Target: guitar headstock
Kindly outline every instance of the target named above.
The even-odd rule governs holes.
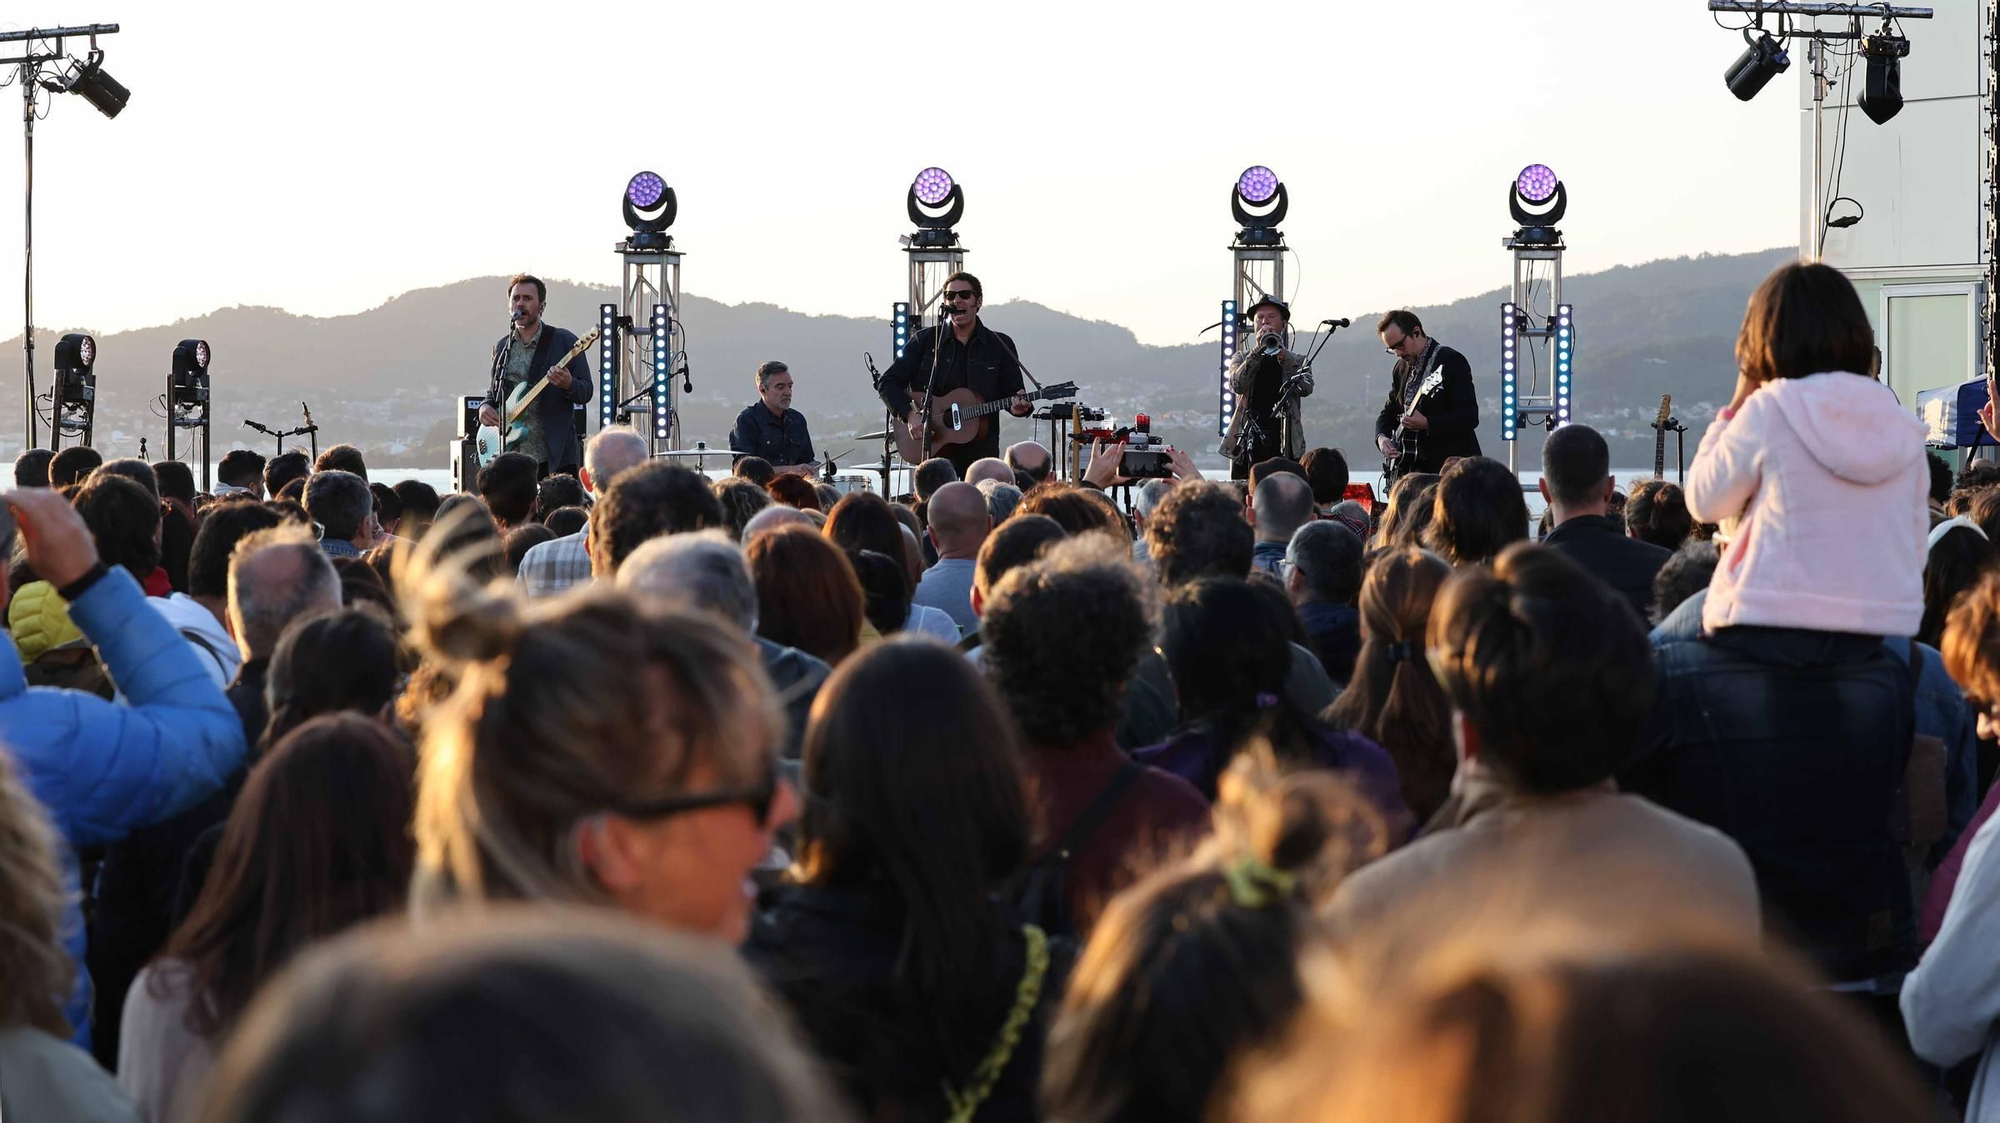
[[[1663,394],[1655,424],[1656,427],[1664,426],[1670,417],[1671,394]]]

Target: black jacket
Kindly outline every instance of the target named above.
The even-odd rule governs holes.
[[[1414,407],[1429,421],[1429,428],[1417,434],[1416,471],[1438,472],[1447,458],[1482,455],[1476,432],[1479,421],[1478,404],[1467,359],[1453,348],[1438,344],[1435,369],[1443,375],[1441,384],[1418,399]],[[1403,408],[1404,385],[1413,365],[1408,359],[1399,359],[1393,370],[1391,387],[1375,426],[1378,436],[1398,437]]]
[[[1543,542],[1545,546],[1562,552],[1602,579],[1632,604],[1642,625],[1650,630],[1649,614],[1654,579],[1672,553],[1659,546],[1626,536],[1622,518],[1605,515],[1572,517],[1552,529]]]
[[[805,418],[798,410],[788,408],[782,418],[775,417],[761,401],[741,410],[729,438],[732,460],[745,456],[758,456],[777,467],[811,463],[815,459],[813,445]]]
[[[991,330],[980,320],[967,343],[961,345],[953,332],[934,327],[921,330],[906,348],[904,354],[882,373],[879,395],[894,416],[900,419],[911,410],[911,394],[920,393],[931,383],[933,349],[940,335],[944,336],[937,367],[936,393],[966,387],[988,402],[1012,397],[1024,388],[1017,352],[1010,337]],[[992,432],[997,443],[997,417]]]
[[[545,436],[551,473],[575,472],[581,464],[581,441],[574,422],[574,405],[589,404],[593,393],[588,356],[580,353],[566,367],[573,379],[568,395],[550,388],[539,395],[530,412],[531,424],[537,424]],[[545,322],[529,370],[536,380],[552,366],[557,358],[575,346],[578,338],[575,334]],[[486,403],[504,415],[504,405],[507,395],[503,382],[502,356],[513,334],[509,333],[496,342],[489,357],[491,372]]]
[[[928,1014],[937,1014],[937,996],[924,994],[895,976],[902,931],[900,909],[883,890],[785,886],[775,890],[768,907],[757,916],[742,953],[768,984],[791,1008],[809,1044],[859,1107],[861,1117],[920,1121],[945,1119],[949,1113],[942,1084],[965,1085],[965,1074],[939,1072]],[[991,1094],[973,1117],[979,1120],[1035,1120],[1044,1035],[1059,1005],[1076,952],[1068,940],[1052,939],[1036,1017],[1025,1030]],[[995,922],[1017,933],[1001,942],[975,1008],[950,1011],[976,1033],[983,1054],[1011,1010],[1025,963],[1025,945],[1006,909],[995,905]]]

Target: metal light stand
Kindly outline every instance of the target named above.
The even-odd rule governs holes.
[[[1569,325],[1559,325],[1569,307],[1562,298],[1562,256],[1566,248],[1559,230],[1548,229],[1549,241],[1532,238],[1531,231],[1518,231],[1502,241],[1513,257],[1513,275],[1510,300],[1503,304],[1501,313],[1502,389],[1502,439],[1506,443],[1509,469],[1518,473],[1518,431],[1533,423],[1550,430],[1569,419],[1568,378],[1557,383],[1558,365],[1566,367],[1568,347],[1559,345],[1558,333]],[[1546,346],[1550,384],[1545,391],[1540,384],[1540,365],[1528,361],[1527,349],[1539,343]],[[1539,293],[1528,281],[1535,262],[1548,262],[1552,277]],[[1522,365],[1530,372],[1525,384],[1518,378]]]
[[[61,451],[66,435],[75,437],[82,446],[89,447],[93,445],[96,381],[94,371],[95,341],[82,333],[72,333],[59,340],[55,349],[54,375],[49,393],[51,428],[51,450]]]
[[[1853,40],[1866,37],[1859,24],[1860,19],[1932,19],[1934,9],[1921,7],[1897,7],[1886,4],[1797,3],[1766,0],[1708,0],[1709,12],[1731,12],[1752,15],[1761,31],[1763,15],[1841,18],[1851,21],[1848,30],[1835,31],[1787,29],[1785,37],[1808,39],[1808,63],[1812,86],[1813,222],[1808,250],[1801,255],[1807,262],[1816,261],[1826,220],[1827,201],[1824,196],[1823,130],[1822,125],[1825,98],[1831,83],[1827,76],[1825,43],[1834,40]]]
[[[209,367],[197,370],[183,373],[170,370],[166,380],[167,439],[166,458],[170,460],[179,459],[179,447],[176,438],[180,430],[198,431],[200,435],[202,491],[212,491],[211,471],[211,393]]]
[[[1237,335],[1246,327],[1241,311],[1266,296],[1285,301],[1285,247],[1282,232],[1274,228],[1259,231],[1246,228],[1239,231],[1231,246],[1233,281],[1232,298],[1223,303],[1221,337],[1219,345],[1219,438],[1228,431],[1237,403],[1230,387],[1230,370],[1237,352]],[[1269,238],[1264,244],[1247,244],[1245,238]]]
[[[32,244],[33,164],[33,132],[36,115],[35,103],[40,91],[58,92],[65,88],[43,74],[43,66],[59,64],[70,57],[63,40],[73,37],[88,37],[94,51],[97,36],[118,33],[118,24],[95,24],[0,32],[0,43],[26,43],[25,54],[0,60],[0,66],[11,65],[17,67],[11,82],[18,82],[22,89],[25,168],[24,187],[24,362],[25,450],[38,444],[38,420],[35,408]]]
[[[899,238],[906,257],[907,283],[904,300],[892,304],[891,322],[893,355],[899,360],[927,318],[933,318],[939,333],[950,330],[941,296],[947,277],[964,269],[965,249],[952,227],[963,214],[963,188],[954,182],[945,198],[934,207],[919,202],[914,182],[906,198],[906,210],[916,230]],[[884,443],[877,470],[883,482],[883,496],[893,497],[892,476],[896,468],[894,431],[901,422],[884,406]]]
[[[611,424],[614,408],[631,412],[633,424],[649,441],[649,450],[654,456],[680,447],[681,431],[678,407],[680,388],[675,385],[673,364],[684,352],[685,342],[678,311],[681,304],[681,253],[673,247],[672,237],[660,237],[661,246],[634,245],[634,240],[615,245],[622,258],[622,312],[614,325],[621,344],[612,374],[624,373],[621,381],[604,377],[600,358],[600,425]],[[640,419],[641,413],[650,418],[650,425]]]

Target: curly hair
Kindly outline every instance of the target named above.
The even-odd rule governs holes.
[[[614,573],[622,560],[645,541],[658,535],[725,526],[725,515],[706,478],[685,467],[654,460],[620,473],[606,490],[590,521],[589,551],[601,577]]]
[[[1055,544],[1044,559],[1011,570],[986,597],[981,624],[985,668],[1016,716],[1026,744],[1064,748],[1118,721],[1124,688],[1155,635],[1158,611],[1152,591],[1125,553],[1103,536],[1089,535]]]
[[[1145,533],[1150,556],[1164,584],[1171,587],[1205,576],[1246,577],[1251,567],[1254,550],[1254,531],[1244,517],[1243,499],[1234,488],[1216,481],[1187,481],[1175,486],[1146,521]],[[1019,510],[1027,510],[1026,500]]]

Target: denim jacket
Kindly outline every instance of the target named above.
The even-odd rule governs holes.
[[[1739,627],[1704,636],[1698,632],[1700,604],[1690,601],[1652,633],[1659,688],[1644,748],[1620,774],[1620,786],[1722,831],[1743,846],[1757,874],[1768,927],[1791,937],[1836,983],[1899,976],[1914,960],[1914,914],[1907,870],[1889,824],[1918,720],[1906,666],[1879,637],[1783,628]]]

